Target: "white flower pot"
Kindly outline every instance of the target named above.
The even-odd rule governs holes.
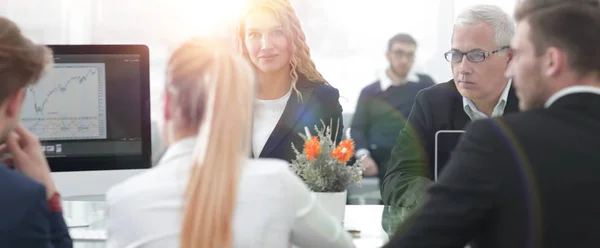
[[[347,198],[347,190],[342,192],[312,192],[316,197],[317,201],[324,209],[338,220],[339,220],[339,223],[343,223],[344,219],[346,202]]]

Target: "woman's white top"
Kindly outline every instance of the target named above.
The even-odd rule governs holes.
[[[257,99],[255,100],[253,120],[252,146],[254,157],[258,158],[270,136],[282,115],[292,92],[292,88],[291,87],[287,94],[278,99],[272,100],[265,100]]]
[[[352,239],[342,226],[317,203],[314,196],[300,179],[288,169],[288,163],[281,160],[271,159],[248,160],[243,163],[238,187],[237,204],[234,215],[233,236],[234,247],[279,248],[286,248],[291,245],[310,248],[319,248],[354,247]],[[180,141],[170,146],[157,166],[133,177],[111,188],[107,193],[108,218],[107,223],[108,238],[107,247],[137,247],[152,248],[179,247],[179,243],[184,193],[188,180],[196,138],[192,137]]]

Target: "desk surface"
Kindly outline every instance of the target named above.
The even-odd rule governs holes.
[[[382,227],[382,214],[384,210],[384,205],[346,205],[344,225],[346,229],[351,229],[358,228],[361,232],[360,238],[355,238],[354,241],[356,248],[371,248],[380,247],[388,242],[388,236]]]
[[[70,228],[70,232],[73,239],[75,248],[88,248],[105,247],[104,240],[97,237],[105,234],[104,226],[105,208],[104,202],[94,202],[66,201],[64,204],[64,214],[69,226],[86,225],[83,227],[78,227]],[[346,205],[344,226],[348,229],[356,229],[360,230],[360,237],[353,240],[357,248],[371,248],[380,247],[388,241],[388,237],[382,226],[382,214],[384,210],[384,205]],[[97,236],[90,239],[82,239],[82,233],[86,233],[86,235]]]

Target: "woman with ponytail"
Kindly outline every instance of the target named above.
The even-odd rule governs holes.
[[[251,160],[247,158],[250,141],[254,95],[254,78],[251,66],[239,55],[231,54],[217,42],[206,39],[188,41],[173,53],[168,64],[167,79],[163,96],[161,132],[169,147],[165,154],[155,167],[116,186],[107,193],[109,219],[107,224],[109,237],[108,247],[132,247],[231,248],[243,247],[272,248],[287,248],[290,244],[302,247],[353,247],[352,240],[339,224],[318,205],[303,182],[289,170],[287,162],[271,159]]]

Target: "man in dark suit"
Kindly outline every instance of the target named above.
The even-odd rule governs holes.
[[[394,36],[388,41],[388,49],[386,55],[389,62],[389,67],[381,73],[377,81],[367,86],[361,91],[351,125],[351,132],[357,149],[356,157],[360,158],[366,156],[363,161],[367,167],[363,174],[365,176],[377,176],[381,181],[385,174],[391,151],[395,143],[398,133],[404,126],[407,118],[414,103],[416,94],[421,90],[435,84],[430,76],[412,71],[417,45],[415,40],[411,35],[401,33]]]
[[[14,169],[10,168],[5,164],[0,164],[0,225],[0,247],[54,248],[63,247],[73,247],[62,213],[60,198],[53,183],[47,161],[41,152],[41,147],[39,141],[23,127],[19,125],[19,118],[27,86],[38,81],[44,70],[52,60],[51,52],[47,47],[33,43],[22,35],[18,27],[11,21],[1,16],[0,22],[0,152],[7,163],[9,159]],[[6,158],[8,153],[12,158]]]
[[[386,247],[463,247],[470,241],[473,248],[577,247],[581,248],[598,247],[598,231],[600,227],[600,201],[595,197],[600,187],[600,137],[600,32],[600,9],[597,2],[575,3],[564,2],[548,7],[537,7],[526,2],[517,10],[518,30],[512,45],[516,54],[506,74],[514,78],[522,113],[473,122],[468,128],[437,183],[429,189],[424,205],[405,221]]]
[[[453,80],[430,87],[419,92],[405,128],[401,130],[391,154],[389,165],[382,184],[382,198],[385,205],[402,206],[412,206],[423,193],[420,188],[414,189],[410,186],[419,181],[431,182],[434,178],[435,133],[441,130],[463,130],[469,121],[490,117],[500,116],[506,113],[518,111],[518,103],[511,81],[503,75],[512,57],[512,52],[508,47],[515,30],[514,22],[509,15],[496,6],[488,5],[478,5],[466,10],[459,15],[454,25],[451,50],[445,54],[446,60],[452,64]]]

